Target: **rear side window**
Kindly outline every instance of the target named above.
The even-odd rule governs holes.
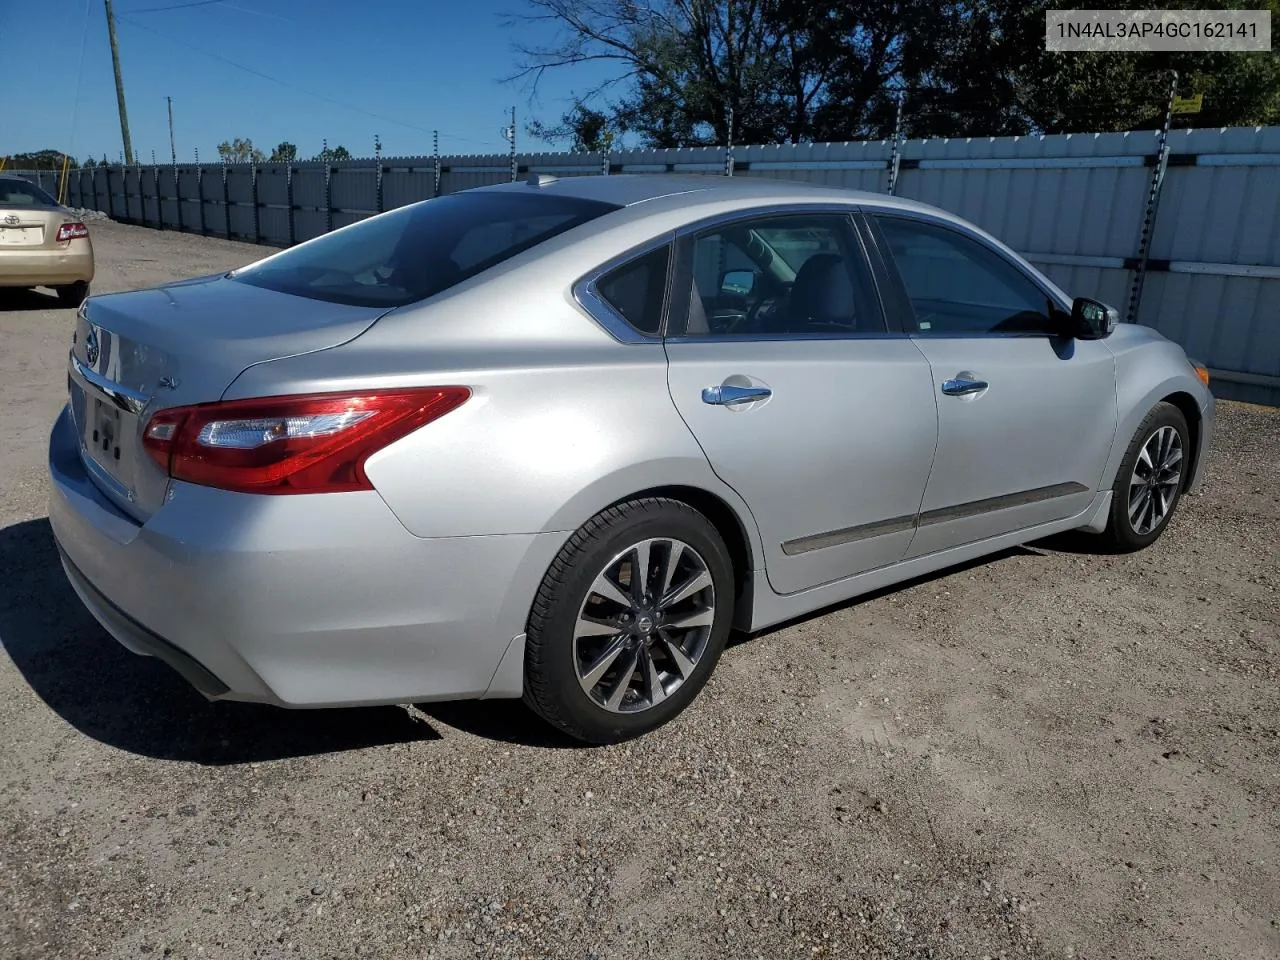
[[[467,191],[408,206],[337,231],[232,273],[232,279],[264,288],[320,300],[364,306],[395,307],[429,298],[549,239],[614,210],[616,205],[542,193]]]
[[[52,207],[58,206],[56,201],[37,185],[21,179],[9,177],[0,177],[0,206],[19,207],[47,206]]]
[[[617,267],[599,279],[596,284],[599,295],[639,332],[656,337],[660,332],[671,245],[666,245]]]

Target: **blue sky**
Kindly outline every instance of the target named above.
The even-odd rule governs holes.
[[[372,155],[375,133],[381,136],[384,156],[430,154],[433,128],[440,131],[441,153],[507,152],[500,131],[515,104],[520,147],[533,146],[523,127],[534,116],[554,122],[577,94],[616,74],[614,67],[591,64],[563,68],[545,75],[534,103],[525,85],[501,82],[518,63],[511,46],[518,33],[503,26],[504,15],[528,11],[525,0],[208,0],[114,0],[132,143],[142,162],[170,157],[165,95],[173,96],[178,160],[216,159],[216,145],[225,138],[250,137],[265,152],[283,139],[296,143],[303,158],[320,152],[322,139],[345,146],[356,156]],[[116,160],[122,150],[103,0],[45,0],[41,3],[3,3],[7,37],[57,37],[61,43],[57,70],[42,69],[39,82],[23,84],[22,110],[10,105],[0,129],[0,155],[49,148]],[[517,35],[526,43],[549,37],[549,26],[524,24]]]

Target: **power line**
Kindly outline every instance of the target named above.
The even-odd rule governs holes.
[[[196,46],[135,21],[121,14],[116,14],[117,19],[134,27],[153,34],[169,42],[180,45],[232,67],[260,78],[319,100],[388,123],[425,133],[432,133],[430,129],[372,112],[301,87],[231,60],[220,55]]]
[[[189,2],[146,8],[132,9],[125,12],[132,14],[159,12],[211,5],[221,3],[223,0],[192,0]]]

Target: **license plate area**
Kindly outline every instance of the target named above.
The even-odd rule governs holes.
[[[86,394],[83,398],[83,417],[77,420],[81,425],[82,451],[96,479],[108,488],[106,492],[132,502],[134,495],[133,457],[136,438],[136,421],[132,414],[121,410],[111,402]]]
[[[43,228],[39,226],[0,226],[0,245],[39,245],[43,243]]]

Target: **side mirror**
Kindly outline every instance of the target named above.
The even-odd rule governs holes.
[[[1073,300],[1071,318],[1071,335],[1079,339],[1092,340],[1104,339],[1112,334],[1120,320],[1119,313],[1115,308],[1099,301],[1079,296]]]
[[[720,287],[721,294],[737,296],[747,296],[753,291],[756,280],[755,272],[748,270],[732,270],[724,273],[721,278]]]

